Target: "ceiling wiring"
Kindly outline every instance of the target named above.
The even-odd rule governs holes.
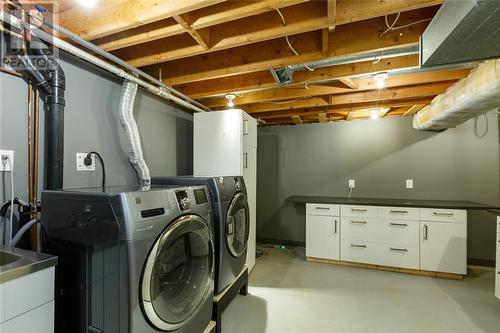
[[[379,35],[379,38],[383,38],[384,35],[390,31],[394,31],[402,29],[418,24],[433,20],[431,18],[419,20],[411,23],[399,26],[396,26],[397,21],[399,20],[400,16],[401,13],[397,13],[397,15],[393,23],[389,25],[388,16],[389,15],[385,15],[385,23],[387,27],[387,29]]]
[[[312,98],[309,96],[303,96],[305,97],[300,97],[295,99],[282,101],[263,101],[259,103],[270,104],[282,104],[293,103],[300,100],[308,99]]]
[[[300,56],[300,54],[292,45],[290,41],[288,36],[285,36],[286,41],[290,49],[296,56]],[[277,8],[275,9],[281,18],[283,23],[283,26],[287,26],[285,25],[287,24],[284,16],[280,10],[281,9]],[[306,64],[303,65],[310,71],[314,71],[314,68],[312,68]]]

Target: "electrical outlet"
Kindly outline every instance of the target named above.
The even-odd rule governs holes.
[[[414,186],[413,179],[406,179],[406,188],[409,189],[413,189]]]
[[[95,171],[95,157],[92,153],[92,156],[91,154],[92,164],[88,166],[84,164],[84,160],[88,153],[76,153],[76,170],[79,171]]]
[[[0,172],[10,172],[14,166],[14,151],[8,150],[0,150]]]
[[[348,184],[349,188],[355,188],[355,180],[353,179],[349,179],[349,183]]]

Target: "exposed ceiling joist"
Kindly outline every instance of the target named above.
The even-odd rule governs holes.
[[[339,26],[330,34],[328,50],[326,54],[322,51],[322,30],[300,33],[289,38],[292,45],[299,52],[300,56],[295,55],[289,48],[284,38],[279,38],[261,42],[253,40],[246,40],[250,45],[236,47],[211,53],[209,56],[199,55],[147,67],[144,69],[155,76],[160,66],[165,74],[164,83],[175,85],[259,71],[267,71],[271,65],[273,68],[308,62],[324,58],[360,53],[418,43],[419,37],[426,27],[425,23],[388,33],[383,38],[379,38],[380,31],[386,26],[382,17],[345,25]],[[401,14],[399,21],[403,25],[418,20],[432,17],[437,9],[429,8]],[[279,30],[282,36],[287,34]],[[154,62],[161,62],[157,58]]]
[[[240,106],[262,102],[286,100],[290,100],[309,97],[341,94],[353,92],[350,88],[340,86],[318,85],[310,85],[307,89],[302,86],[298,86],[283,88],[277,88],[245,94],[240,97],[236,98],[235,103]],[[425,72],[404,74],[389,76],[385,81],[385,88],[393,88],[420,84],[423,82],[432,83],[457,80],[467,76],[471,69],[458,69],[456,70],[446,70],[434,72]],[[357,91],[377,90],[376,83],[372,78],[365,78],[356,80],[358,87]],[[205,101],[204,104],[211,108],[224,107],[227,102],[224,98],[218,98]]]
[[[88,40],[94,39],[113,34],[142,25],[174,16],[205,7],[220,3],[225,0],[194,0],[172,1],[147,1],[124,0],[120,1],[101,1],[98,7],[90,10],[76,6],[60,13],[60,25]]]
[[[176,22],[181,25],[186,32],[200,45],[206,50],[210,49],[209,42],[210,44],[210,31],[207,29],[201,29],[198,31],[192,28],[189,23],[188,19],[187,14],[180,14],[178,15],[174,15],[173,17]]]
[[[347,87],[354,90],[359,89],[359,85],[353,79],[346,77],[342,77],[338,79],[340,80],[339,81]]]
[[[292,118],[292,119],[295,124],[295,125],[299,125],[303,124],[302,120],[301,120],[300,116],[296,115],[294,115],[290,117]]]

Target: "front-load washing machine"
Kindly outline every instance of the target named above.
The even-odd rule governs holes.
[[[103,188],[54,191],[43,191],[42,196],[42,221],[44,237],[44,251],[59,256],[59,263],[56,269],[56,333],[154,333],[159,332],[202,333],[211,319],[214,278],[214,252],[212,207],[207,186],[166,186],[146,188]]]
[[[211,196],[214,214],[215,242],[216,253],[215,260],[215,294],[218,294],[235,281],[238,275],[243,269],[246,259],[246,255],[250,224],[249,209],[243,177],[202,177],[183,176],[179,177],[156,177],[152,178],[152,183],[156,185],[185,185],[183,186],[207,185]]]

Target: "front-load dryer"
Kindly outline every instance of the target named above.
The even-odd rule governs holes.
[[[59,256],[59,263],[56,269],[56,332],[93,333],[153,333],[162,332],[185,333],[202,333],[211,319],[214,278],[214,253],[212,207],[207,186],[166,186],[146,188],[102,188],[56,191],[43,191],[42,196],[42,217],[46,252]]]
[[[202,177],[183,176],[179,177],[156,177],[152,178],[152,183],[156,185],[175,185],[194,186],[207,185],[211,196],[214,214],[215,244],[215,294],[218,294],[235,281],[238,275],[243,269],[246,259],[246,255],[250,224],[249,208],[244,180],[241,176],[231,177]]]

